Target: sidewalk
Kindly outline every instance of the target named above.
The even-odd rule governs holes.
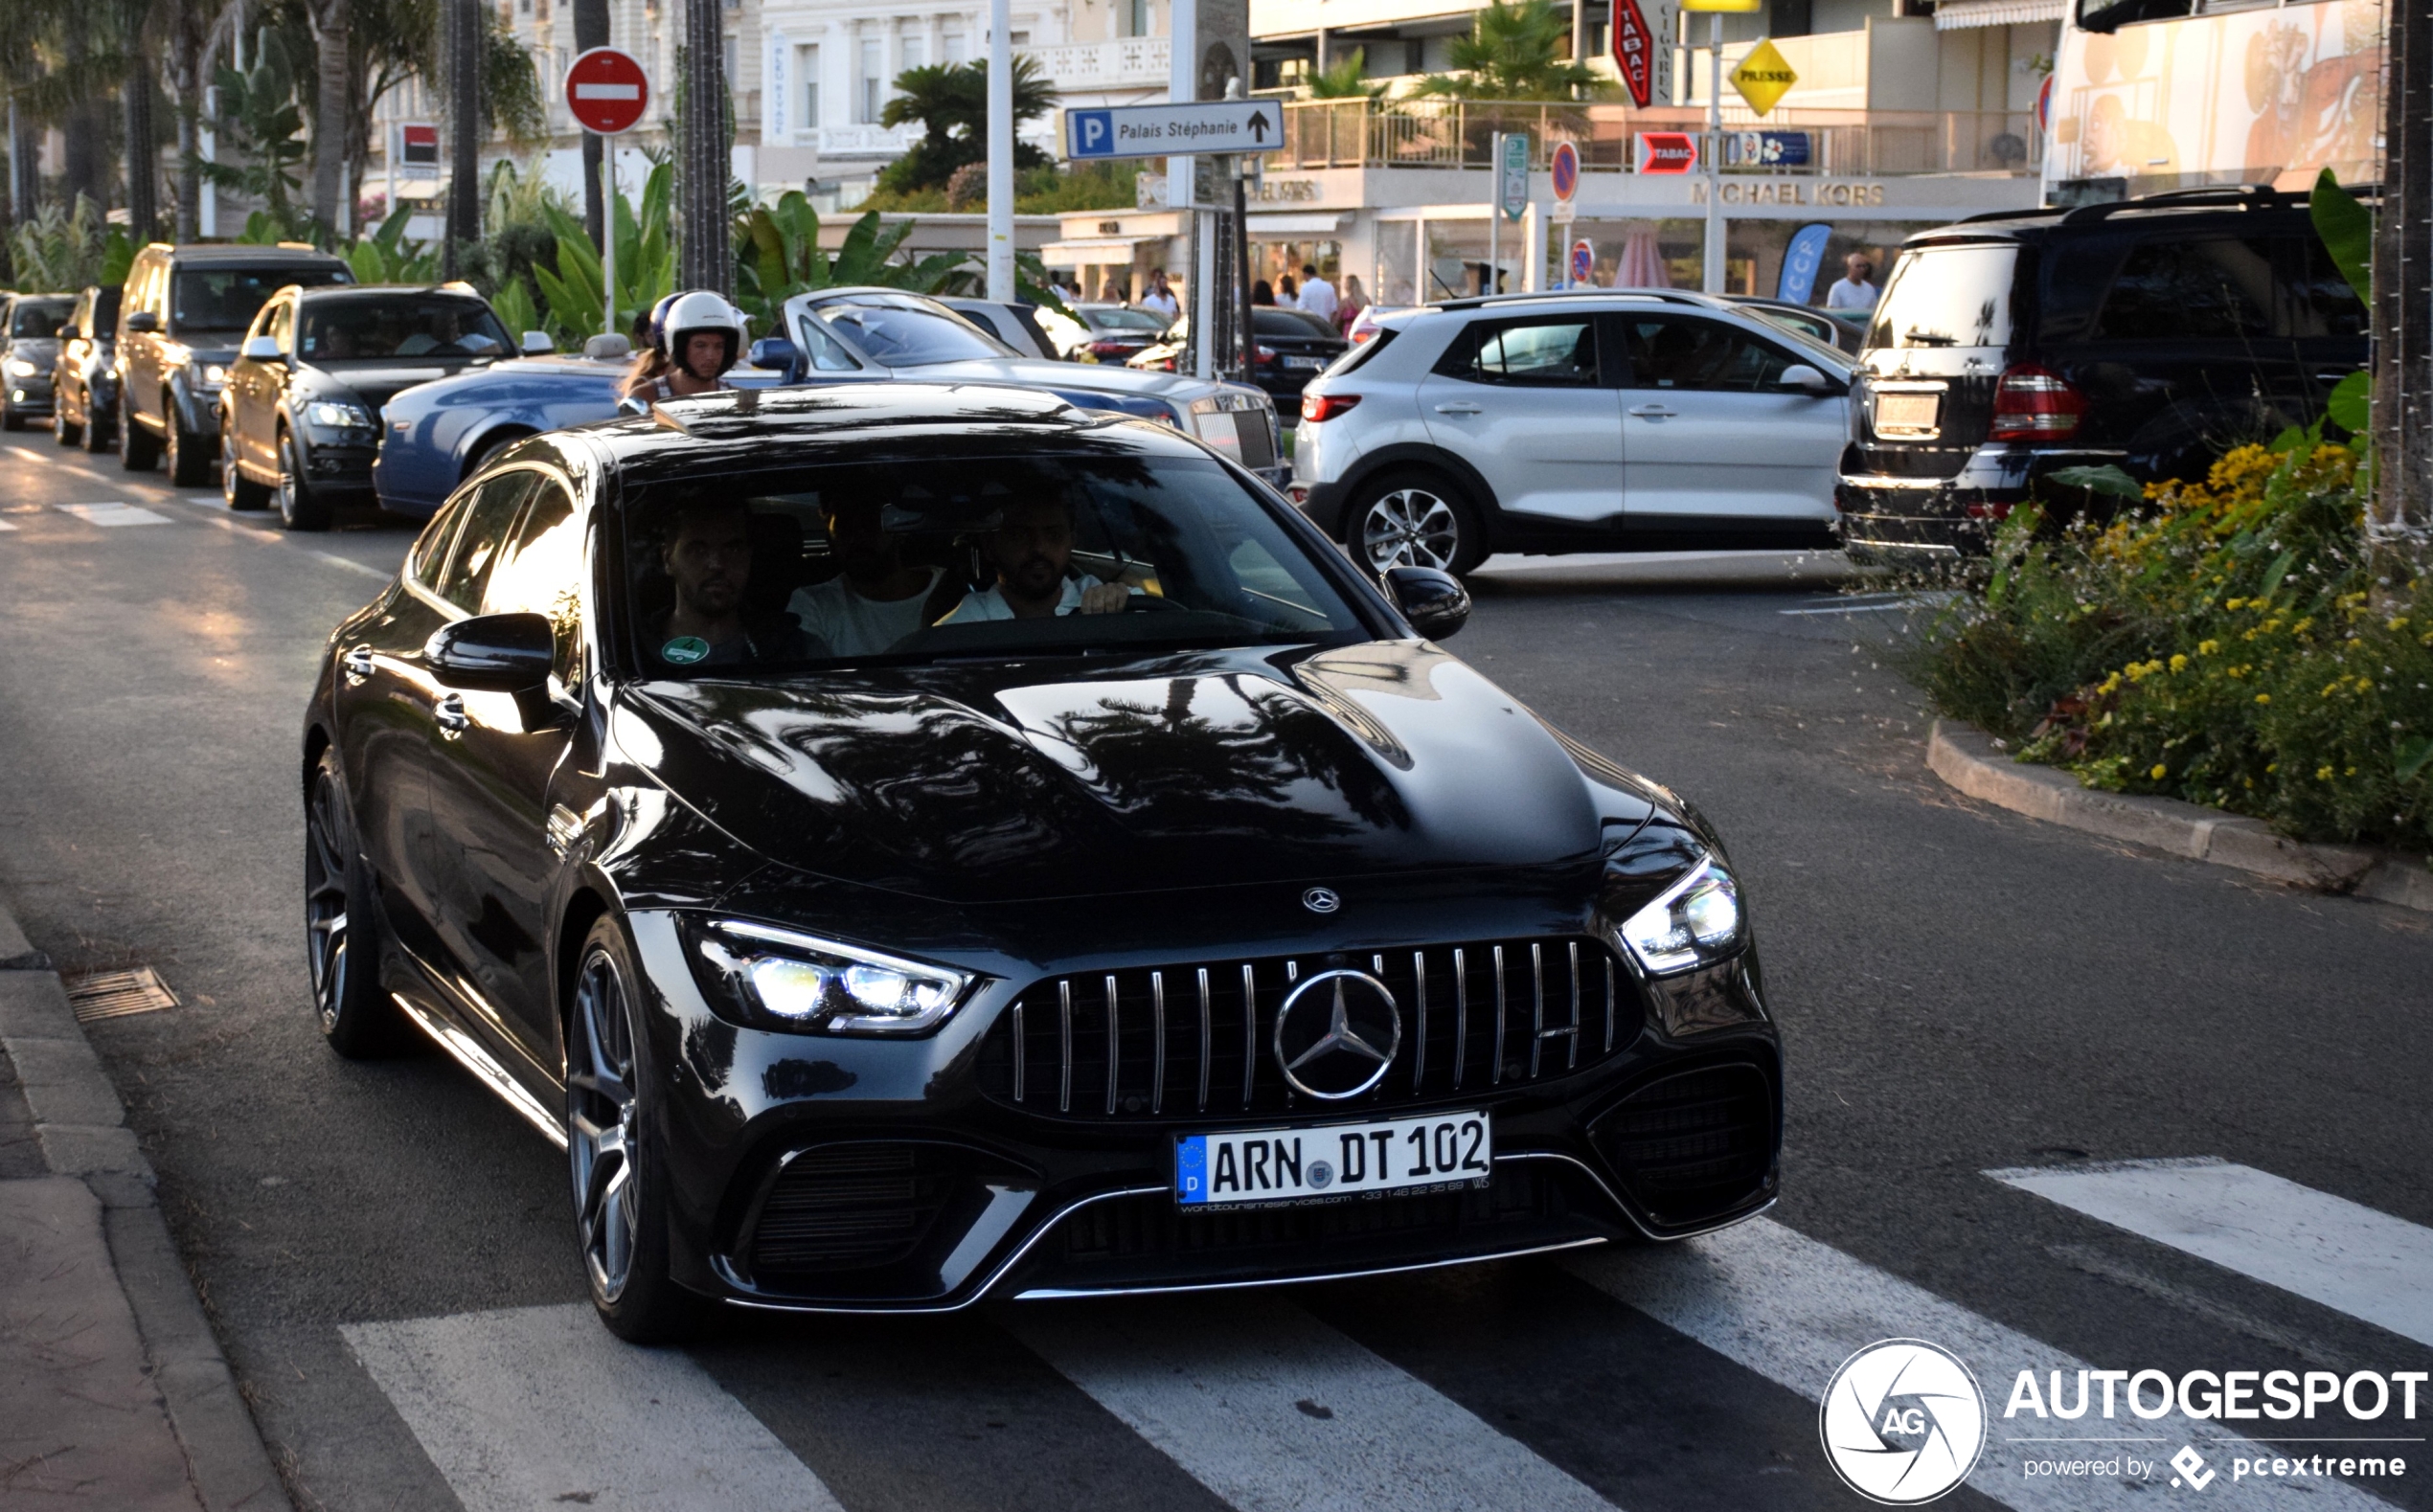
[[[290,1504],[209,1327],[154,1198],[152,1173],[57,977],[0,903],[0,1509],[110,1508],[114,1512],[268,1512]]]

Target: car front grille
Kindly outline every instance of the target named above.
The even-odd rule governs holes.
[[[1596,1122],[1592,1133],[1622,1178],[1660,1223],[1681,1223],[1728,1212],[1755,1197],[1772,1172],[1776,1139],[1774,1084],[1762,1068],[1745,1062],[1705,1066],[1662,1076],[1634,1091]]]
[[[919,1144],[846,1144],[807,1151],[786,1164],[769,1190],[752,1235],[752,1267],[756,1273],[828,1272],[891,1264],[909,1256],[938,1219],[950,1179],[934,1148]]]
[[[1272,431],[1273,421],[1270,408],[1262,403],[1258,409],[1234,411],[1242,465],[1253,470],[1264,469],[1275,465],[1276,452]]]
[[[1642,1013],[1635,984],[1603,945],[1584,937],[1558,937],[1334,955],[1230,960],[1057,977],[1035,982],[1002,1014],[984,1041],[978,1077],[985,1095],[1027,1112],[1072,1118],[1133,1120],[1285,1112],[1313,1105],[1287,1085],[1271,1050],[1276,1015],[1298,979],[1345,966],[1369,972],[1392,991],[1402,1018],[1402,1045],[1381,1082],[1367,1094],[1324,1107],[1362,1109],[1476,1095],[1568,1075],[1608,1058],[1638,1036]]]

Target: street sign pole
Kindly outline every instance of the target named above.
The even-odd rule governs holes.
[[[603,334],[616,334],[620,327],[616,304],[616,223],[617,201],[614,134],[602,134],[603,226],[602,260],[603,286]]]
[[[1723,293],[1726,272],[1723,214],[1720,193],[1722,49],[1722,12],[1717,11],[1710,15],[1711,72],[1706,157],[1707,200],[1703,277],[1703,291],[1712,294]]]
[[[1490,136],[1490,163],[1491,169],[1487,263],[1480,292],[1483,296],[1496,294],[1496,277],[1499,259],[1499,237],[1502,215],[1500,203],[1505,134],[1497,131]]]
[[[1014,145],[1012,66],[1009,0],[991,0],[987,102],[988,121],[987,298],[1002,304],[1014,298],[1013,198],[1014,194]]]

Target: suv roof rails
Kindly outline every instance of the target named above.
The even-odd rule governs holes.
[[[1467,296],[1436,302],[1430,307],[1448,310],[1474,309],[1491,305],[1546,300],[1599,296],[1634,296],[1685,305],[1700,304],[1706,297],[1692,291],[1648,288],[1582,288],[1579,289],[1514,292]]]
[[[2308,195],[2275,189],[2267,184],[2213,186],[2164,192],[2127,199],[2079,206],[2063,214],[2058,224],[2069,225],[2099,221],[2125,212],[2145,209],[2194,209],[2216,206],[2284,208],[2307,203]]]

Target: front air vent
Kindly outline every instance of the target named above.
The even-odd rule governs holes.
[[[768,1192],[752,1235],[751,1263],[756,1274],[822,1273],[894,1264],[911,1255],[938,1219],[950,1180],[940,1150],[924,1145],[870,1143],[824,1147],[802,1153],[785,1165]]]
[[[1640,1086],[1594,1123],[1592,1135],[1624,1182],[1657,1222],[1668,1225],[1689,1224],[1728,1213],[1755,1200],[1771,1182],[1778,1140],[1773,1079],[1758,1065],[1739,1061],[1674,1072]]]

